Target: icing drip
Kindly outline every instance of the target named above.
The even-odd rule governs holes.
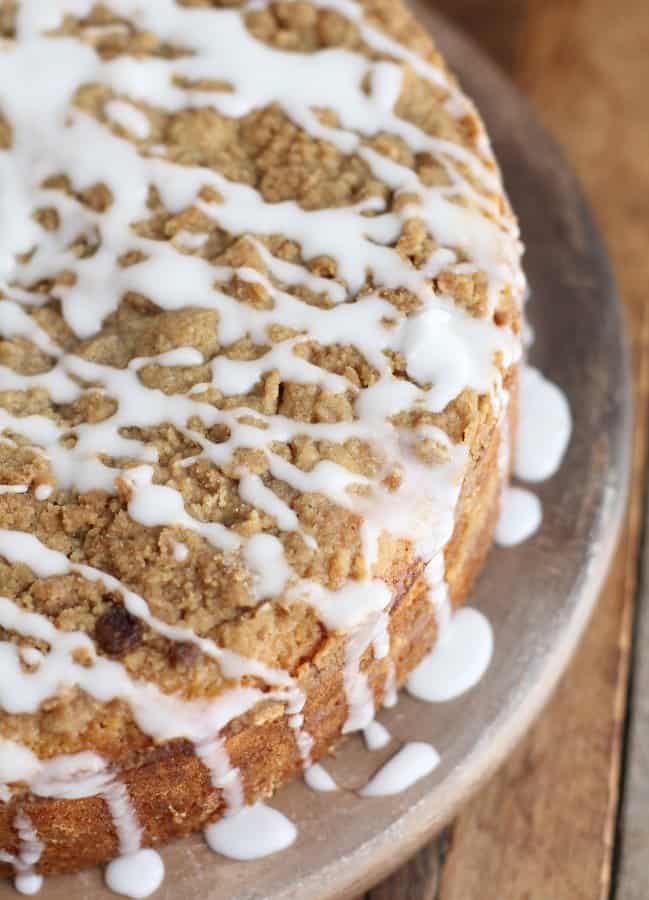
[[[106,882],[112,890],[136,898],[148,896],[158,885],[148,888],[154,881],[155,863],[151,861],[158,855],[152,850],[141,851],[142,831],[126,785],[118,780],[107,770],[105,762],[95,754],[85,753],[67,757],[60,757],[40,766],[36,778],[31,781],[31,793],[47,797],[75,798],[101,796],[107,804],[118,840],[119,857],[106,868]],[[123,875],[127,872],[136,877],[131,879],[130,886],[125,884]],[[162,875],[162,861],[158,858],[158,867]]]
[[[23,874],[30,874],[31,868],[37,864],[43,852],[44,846],[35,831],[30,820],[24,813],[20,812],[16,817],[14,823],[14,827],[18,834],[20,841],[19,859],[21,868],[25,867]]]
[[[151,849],[145,849],[131,855],[119,857],[107,866],[105,876],[107,886],[115,893],[138,900],[143,900],[155,892],[160,886],[164,878],[164,864],[159,854]]]
[[[338,786],[329,773],[319,764],[314,764],[305,770],[304,777],[305,782],[310,789],[317,792],[332,792],[338,790]]]
[[[389,651],[389,640],[387,636],[387,616],[382,612],[376,619],[361,626],[351,633],[347,641],[346,660],[343,672],[343,678],[348,704],[348,712],[347,719],[343,727],[343,734],[364,729],[373,720],[375,712],[373,694],[369,686],[366,676],[361,667],[361,660],[367,650],[372,647],[375,658],[383,659]]]
[[[161,883],[163,872],[162,860],[154,850],[141,850],[142,832],[126,785],[115,779],[99,755],[88,753],[57,757],[47,762],[41,762],[27,750],[9,741],[0,741],[0,779],[26,780],[35,796],[65,799],[99,796],[103,797],[109,809],[118,840],[120,856],[107,867],[106,880],[111,890],[137,899],[149,896]],[[42,880],[31,871],[45,849],[25,815],[20,813],[13,824],[20,838],[20,852],[18,858],[9,858],[5,851],[0,851],[0,860],[12,862],[17,873],[16,889],[26,893],[36,893]]]
[[[386,708],[392,708],[398,703],[398,693],[396,683],[395,665],[393,660],[389,659],[388,662],[388,670],[384,684],[382,705]]]
[[[389,744],[392,738],[388,730],[382,724],[375,720],[366,727],[363,732],[363,736],[368,750],[373,751],[383,748]]]
[[[308,769],[311,765],[311,752],[314,742],[312,736],[303,728],[304,722],[303,714],[299,713],[288,717],[288,724],[294,732],[296,744],[302,763],[303,769]]]
[[[127,788],[122,782],[112,781],[101,793],[108,805],[118,837],[120,857],[131,857],[136,855],[140,849],[142,833]]]
[[[41,857],[44,847],[35,831],[29,817],[21,810],[16,816],[13,822],[13,827],[18,836],[19,842],[18,854],[14,856],[6,851],[0,849],[0,862],[6,862],[13,866],[15,873],[14,884],[18,892],[28,895],[37,893],[41,886],[43,879],[33,871]]]
[[[524,366],[521,375],[520,420],[515,452],[514,471],[519,478],[532,482],[543,481],[553,476],[558,470],[569,443],[572,427],[572,420],[569,405],[563,392],[533,367]]]
[[[178,542],[176,542],[173,547],[174,558],[178,563],[182,563],[186,561],[189,555],[189,551],[186,545]]]
[[[20,649],[20,657],[25,664],[36,667],[43,661],[44,657],[43,653],[35,648],[31,647],[24,647]]]
[[[448,587],[445,577],[444,558],[443,552],[439,552],[426,566],[425,575],[429,590],[429,600],[436,614],[438,636],[442,635],[448,627],[451,619],[452,613]]]
[[[451,700],[466,692],[478,683],[489,666],[493,651],[493,636],[491,627],[484,615],[477,610],[463,607],[455,613],[447,628],[431,651],[413,671],[407,679],[407,691],[416,698],[430,702],[439,702]]]
[[[14,879],[14,885],[17,891],[23,895],[30,896],[37,894],[42,888],[44,879],[40,875],[33,873],[19,873]]]
[[[284,815],[261,802],[257,802],[252,806],[246,807],[234,815],[227,816],[206,828],[205,837],[210,848],[221,855],[238,860],[249,860],[262,858],[285,849],[295,841],[297,834],[295,826]]]
[[[546,481],[558,471],[570,441],[572,426],[572,417],[567,399],[559,387],[546,379],[536,368],[524,366],[521,373],[521,400],[514,460],[514,473],[521,479],[534,482]],[[495,535],[496,542],[505,547],[514,546],[526,540],[537,532],[542,522],[543,516],[542,504],[536,495],[529,491],[518,487],[507,487],[503,494],[501,512]],[[503,452],[502,464],[506,471],[509,466],[509,450]],[[501,447],[509,446],[503,441]]]
[[[221,738],[217,738],[208,743],[196,746],[196,751],[198,756],[203,762],[210,773],[213,786],[222,789],[227,808],[232,812],[238,812],[244,804],[245,799],[243,786],[238,769],[232,767],[224,742]]]
[[[6,784],[21,781],[31,781],[40,768],[40,763],[31,751],[26,747],[13,741],[0,738],[0,783]]]
[[[147,118],[132,105],[119,101],[114,100],[106,104],[105,111],[108,117],[116,124],[137,138],[144,139],[149,135],[149,124]]]
[[[440,758],[437,752],[430,744],[422,742],[411,742],[405,744],[377,773],[359,793],[364,797],[378,797],[395,795],[406,790],[418,781],[431,773],[439,764]]]
[[[542,506],[540,500],[528,490],[510,486],[504,493],[501,512],[495,534],[495,540],[500,546],[509,547],[522,543],[536,533],[542,523]]]

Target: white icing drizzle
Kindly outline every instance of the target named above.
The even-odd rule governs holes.
[[[42,854],[44,847],[33,827],[31,821],[25,813],[19,812],[14,822],[14,827],[18,833],[20,844],[19,858],[21,863],[28,870],[37,864]]]
[[[14,879],[14,886],[18,892],[24,895],[29,896],[37,894],[42,888],[44,880],[42,876],[32,872],[18,873]]]
[[[162,880],[163,864],[156,852],[141,849],[142,831],[126,785],[115,778],[99,755],[89,752],[67,756],[60,756],[46,762],[41,762],[25,748],[12,742],[0,740],[0,779],[25,780],[35,796],[66,799],[101,796],[107,804],[118,840],[119,857],[106,868],[107,883],[112,890],[136,898],[145,898],[158,887]],[[9,859],[5,851],[0,851],[0,860],[12,862],[23,886],[16,885],[19,890],[30,889],[34,894],[40,885],[32,870],[44,848],[27,817],[20,812],[13,824],[20,838],[20,852],[18,857]]]
[[[361,660],[366,651],[370,646],[375,644],[377,629],[381,630],[383,626],[379,619],[361,625],[355,631],[351,632],[347,641],[345,665],[343,671],[343,678],[348,704],[348,712],[347,719],[343,727],[343,734],[361,730],[367,726],[374,718],[375,711],[373,694],[369,686],[366,675],[361,668]]]
[[[541,503],[537,496],[528,490],[517,487],[508,487],[503,495],[502,507],[495,534],[495,540],[500,546],[511,547],[520,544],[535,534],[541,525],[543,513]]]
[[[209,236],[209,235],[205,233],[185,231],[181,231],[174,236],[175,243],[182,249],[186,251],[196,250],[204,246]]]
[[[547,480],[558,471],[569,443],[572,429],[572,419],[569,405],[565,395],[558,386],[549,381],[536,369],[530,366],[524,366],[521,373],[520,419],[515,452],[514,471],[516,476],[526,481],[535,482]]]
[[[39,761],[27,747],[16,742],[0,738],[0,782],[4,784],[21,781],[30,781],[36,774],[40,767]]]
[[[243,806],[245,802],[244,790],[239,771],[231,765],[225,744],[222,738],[218,737],[207,743],[197,745],[196,750],[198,756],[209,770],[213,785],[222,790],[228,810],[233,813],[238,812]]]
[[[478,683],[488,668],[493,652],[493,635],[491,625],[483,614],[477,610],[466,607],[455,612],[446,629],[440,636],[436,644],[407,678],[407,691],[418,699],[430,702],[439,702],[451,700],[466,692]]]
[[[443,552],[438,552],[426,566],[425,575],[429,590],[429,600],[435,612],[438,636],[443,634],[449,625],[452,615],[452,610],[447,583],[445,577],[445,565]]]
[[[19,849],[16,856],[0,848],[0,862],[6,862],[13,866],[15,874],[14,884],[19,893],[32,894],[37,892],[42,884],[42,878],[33,872],[42,854],[44,847],[33,827],[31,821],[23,811],[19,811],[13,820],[13,827],[18,836],[19,842]]]
[[[451,618],[447,599],[441,604],[446,613],[438,616],[438,623],[445,622],[437,642],[407,679],[407,690],[413,697],[430,702],[444,702],[460,696],[479,682],[488,668],[493,652],[493,632],[487,619],[477,610],[466,608],[459,611]],[[524,365],[521,371],[521,394],[514,462],[514,474],[531,481],[543,481],[553,476],[560,466],[571,437],[572,419],[567,398],[560,388],[546,379],[537,369]],[[498,462],[503,487],[500,516],[495,533],[495,542],[504,547],[516,546],[534,535],[540,527],[543,516],[542,505],[538,497],[528,490],[508,485],[510,458],[508,409],[510,400],[509,395],[501,386],[498,396],[501,408],[501,434]],[[443,578],[438,583],[442,597],[446,586]]]
[[[430,744],[423,742],[410,742],[405,744],[374,776],[359,793],[364,797],[378,797],[395,795],[406,790],[418,781],[431,773],[439,765],[440,759],[439,754]]]
[[[312,764],[311,752],[314,741],[312,736],[303,728],[304,722],[304,715],[300,712],[288,716],[288,723],[294,733],[296,744],[304,770],[307,770]],[[301,699],[301,708],[304,704],[304,697],[302,694]]]
[[[189,554],[189,550],[187,545],[179,542],[175,542],[173,546],[173,552],[174,558],[176,562],[181,563],[185,562],[188,558]]]
[[[392,708],[398,703],[398,692],[396,684],[395,667],[393,660],[389,660],[387,673],[383,691],[382,705],[386,708]]]
[[[304,773],[304,781],[311,790],[318,792],[332,792],[338,790],[338,786],[335,781],[322,765],[316,763],[307,768]]]
[[[114,860],[107,866],[105,876],[107,886],[115,893],[138,900],[143,900],[155,892],[160,886],[164,878],[164,864],[159,854],[151,849],[144,849],[130,856],[123,856]]]
[[[382,705],[386,707],[393,707],[397,701],[396,674],[394,662],[390,655],[389,615],[383,612],[378,620],[372,644],[374,660],[385,660],[387,668],[383,689]]]
[[[205,837],[210,848],[221,855],[238,860],[249,860],[262,858],[285,849],[293,843],[297,836],[297,830],[293,823],[283,814],[261,802],[244,808],[236,814],[227,816],[205,828]]]
[[[107,103],[105,107],[105,111],[109,119],[135,137],[141,139],[145,139],[149,134],[150,128],[148,120],[144,114],[131,104],[116,100],[112,100]]]
[[[17,11],[17,41],[4,44],[0,53],[0,102],[12,129],[12,146],[0,154],[0,334],[29,340],[53,360],[49,372],[26,376],[0,366],[3,390],[46,390],[56,404],[76,402],[89,385],[117,401],[116,412],[102,423],[65,428],[43,415],[17,416],[0,408],[0,429],[20,435],[46,457],[53,482],[33,487],[39,502],[59,491],[116,491],[118,481],[130,489],[129,516],[146,527],[170,526],[192,532],[226,554],[241,554],[254,576],[259,601],[278,596],[310,603],[327,629],[348,633],[344,679],[349,711],[344,731],[364,730],[368,743],[382,741],[361,659],[370,647],[376,660],[389,656],[388,614],[392,593],[373,573],[382,530],[410,539],[426,563],[431,598],[442,633],[450,615],[443,563],[468,452],[431,425],[407,434],[387,420],[412,406],[438,413],[466,387],[496,398],[500,382],[495,353],[506,368],[520,358],[519,338],[491,320],[502,289],[511,288],[519,300],[524,289],[516,224],[462,173],[499,195],[502,187],[480,124],[477,154],[450,141],[432,137],[395,114],[405,65],[446,93],[449,112],[461,118],[473,108],[446,74],[366,23],[356,0],[314,0],[356,22],[363,42],[389,59],[376,61],[340,48],[316,54],[287,53],[268,47],[247,33],[241,10],[185,8],[172,1],[111,0],[110,9],[167,42],[189,48],[190,54],[172,60],[124,57],[103,62],[92,48],[74,39],[48,36],[66,14],[86,16],[95,0],[23,0]],[[185,628],[171,626],[153,616],[145,599],[107,573],[73,562],[21,531],[0,531],[0,556],[28,565],[39,578],[71,573],[120,593],[127,611],[168,640],[193,643],[234,680],[253,675],[271,688],[234,687],[211,701],[187,700],[132,678],[120,663],[100,656],[87,634],[57,630],[48,619],[0,596],[0,626],[49,646],[39,657],[0,641],[0,708],[11,714],[33,713],[64,684],[75,685],[101,702],[126,700],[140,729],[156,741],[188,738],[226,800],[230,815],[205,831],[211,848],[239,859],[275,852],[295,840],[295,828],[279,813],[260,803],[245,809],[243,785],[220,734],[227,724],[263,700],[281,700],[308,778],[320,771],[311,765],[312,738],[304,729],[304,695],[290,675],[219,647]],[[331,501],[363,515],[362,537],[368,577],[333,591],[296,576],[286,561],[281,540],[267,533],[245,538],[217,523],[199,521],[186,511],[181,492],[153,480],[157,451],[123,435],[124,429],[169,424],[200,447],[199,458],[227,467],[241,447],[264,451],[272,475],[299,492],[323,492]],[[313,137],[325,139],[346,154],[356,153],[395,194],[418,196],[397,214],[376,197],[345,208],[306,210],[291,202],[267,203],[255,189],[198,166],[177,166],[165,160],[161,147],[140,152],[151,131],[147,107],[172,112],[206,105],[233,119],[274,103]],[[163,311],[195,306],[218,312],[219,343],[225,346],[245,337],[266,345],[270,324],[286,326],[296,337],[275,344],[257,361],[233,361],[223,355],[208,361],[192,346],[133,361],[123,370],[68,354],[30,315],[45,297],[24,287],[66,269],[75,279],[51,287],[69,327],[79,338],[93,337],[129,290],[152,298]],[[133,897],[147,896],[163,876],[158,854],[141,848],[141,829],[126,787],[93,752],[41,762],[26,748],[0,739],[0,801],[10,802],[10,784],[22,780],[36,796],[75,798],[102,795],[111,811],[122,854],[106,871],[110,887]],[[207,385],[231,396],[246,392],[275,368],[284,380],[354,394],[354,421],[314,425],[254,412],[262,428],[241,421],[242,410],[218,410],[201,397]],[[147,215],[147,188],[155,187],[170,212],[194,206],[222,229],[251,241],[270,274],[212,265],[197,254],[207,235],[184,231],[167,243],[138,237],[130,226]],[[380,446],[387,471],[398,462],[403,482],[395,493],[326,459],[306,473],[270,448],[301,435],[338,442],[354,439]],[[294,351],[315,335],[323,346],[352,341],[379,375],[373,387],[358,392],[347,378],[312,365]],[[450,184],[427,188],[413,171],[367,147],[365,139],[384,132],[399,136],[414,153],[431,152],[444,168]],[[253,473],[243,471],[239,483],[240,498],[271,517],[282,532],[298,532],[309,547],[317,546],[292,509]],[[487,312],[474,318],[431,286],[443,269],[461,275],[481,270],[487,276]],[[150,389],[140,378],[144,366],[196,366],[209,362],[210,379],[183,396]],[[329,255],[337,262],[339,280],[331,281],[273,256],[250,232],[258,236],[280,234],[300,245],[303,259]],[[401,770],[407,762],[416,780],[436,765],[434,749],[411,743],[365,789],[368,794],[408,781]],[[401,259],[391,246],[411,217],[420,217],[439,246],[420,270]],[[103,181],[114,199],[101,215],[42,185],[43,179],[57,171],[70,172],[77,190]],[[74,106],[72,99],[80,85],[100,82],[112,92],[100,122]],[[272,307],[252,308],[214,286],[236,278],[265,288]],[[421,310],[408,318],[380,295],[380,288],[406,288],[421,300]],[[415,443],[428,438],[446,449],[448,460],[432,469],[417,460]],[[101,244],[92,258],[78,259],[69,248],[78,235],[100,232]],[[329,298],[330,308],[309,306],[279,286],[302,285]],[[176,77],[227,82],[230,92],[184,89]],[[55,206],[60,227],[48,233],[33,218],[34,208]],[[206,427],[224,426],[231,436],[217,444],[189,425],[198,416]],[[410,380],[394,378],[385,354],[402,354]],[[126,471],[103,462],[99,455],[136,459],[139,465]],[[334,106],[339,126],[325,126],[313,110]],[[124,269],[115,261],[128,251],[140,251],[144,261]],[[394,670],[390,667],[384,688],[386,706],[396,701]],[[188,560],[188,546],[175,540],[172,553],[178,565]],[[213,187],[222,201],[208,204],[198,192]],[[371,270],[377,290],[357,296]],[[4,485],[0,493],[25,493],[30,485]],[[90,656],[86,666],[73,657],[81,648]],[[33,79],[35,68],[47,70],[48,78]]]
[[[9,600],[0,596],[0,625],[24,635],[45,641],[52,646],[36,676],[20,671],[14,646],[6,642],[0,644],[0,703],[7,711],[16,713],[32,711],[55,692],[63,674],[98,699],[106,701],[119,695],[130,700],[135,712],[141,710],[141,727],[160,738],[183,736],[183,731],[176,732],[174,723],[162,721],[166,711],[177,708],[177,716],[184,703],[177,698],[161,694],[153,684],[134,682],[119,663],[96,655],[93,642],[84,633],[59,631],[42,615],[25,611]],[[194,643],[203,652],[218,660],[227,676],[235,678],[245,673],[256,675],[294,697],[297,690],[289,675],[219,647],[211,640],[197,637],[191,630],[166,624],[151,615],[143,598],[126,588],[116,579],[92,567],[70,563],[64,555],[45,547],[35,536],[20,532],[10,532],[0,529],[0,553],[12,562],[24,562],[41,578],[59,574],[75,573],[92,581],[100,580],[109,590],[119,591],[129,612],[139,617],[157,632],[174,641]],[[229,692],[225,699],[234,704],[226,723],[238,712],[245,712],[255,690],[249,688]],[[164,709],[159,728],[155,728],[156,713],[145,709],[152,696],[158,696]],[[91,654],[90,664],[83,666],[75,662],[70,655],[79,647]],[[12,686],[21,688],[18,695],[12,697]],[[202,740],[201,724],[197,723],[195,730]],[[193,704],[187,703],[188,711]]]
[[[572,429],[572,418],[568,402],[562,390],[543,376],[540,371],[526,364],[521,371],[521,399],[514,457],[514,473],[521,479],[534,482],[546,481],[558,471],[570,441]],[[522,543],[537,532],[542,522],[543,514],[542,505],[538,497],[528,490],[518,487],[506,487],[503,493],[501,513],[495,535],[496,542],[502,546],[509,547]],[[509,467],[509,443],[503,440],[501,444],[501,468],[506,472]]]
[[[141,846],[142,831],[139,825],[136,813],[130,798],[126,785],[118,781],[111,781],[109,785],[101,792],[109,808],[118,837],[120,856],[129,857],[137,854]]]
[[[44,654],[36,648],[30,647],[24,647],[20,649],[21,659],[28,665],[33,666],[37,666],[44,660]]]
[[[374,720],[363,730],[363,736],[368,750],[373,751],[383,748],[389,744],[392,739],[390,732],[378,721]]]
[[[501,405],[501,411],[499,427],[499,442],[497,463],[502,486],[502,495],[506,492],[510,479],[511,455],[511,424],[509,416],[509,410],[511,398],[510,393],[502,386],[499,394]]]

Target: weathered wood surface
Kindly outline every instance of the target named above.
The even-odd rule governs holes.
[[[540,0],[438,0],[436,6],[472,34],[524,91],[577,170],[601,226],[613,258],[633,344],[636,411],[632,492],[622,537],[600,604],[581,648],[544,715],[504,768],[459,817],[452,829],[442,864],[439,840],[424,849],[413,861],[368,895],[367,900],[594,900],[615,896],[616,900],[649,899],[649,656],[641,650],[649,640],[649,609],[644,609],[636,636],[635,673],[628,748],[623,748],[633,617],[642,552],[649,398],[649,8],[646,0]],[[649,594],[649,578],[645,578],[644,593]]]
[[[617,875],[615,882],[615,900],[647,900],[649,896],[649,656],[644,650],[649,644],[649,571],[646,563],[649,552],[649,537],[645,534],[642,556],[643,560],[643,572],[640,603],[634,636],[634,669],[630,702],[632,711],[626,751],[623,800],[616,845]]]

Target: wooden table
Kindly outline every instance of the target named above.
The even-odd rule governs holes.
[[[642,565],[649,538],[645,538],[649,379],[649,0],[436,0],[437,7],[467,31],[503,66],[524,92],[577,171],[609,245],[627,314],[634,355],[636,413],[632,491],[621,542],[595,616],[579,651],[544,715],[498,775],[467,807],[447,834],[427,847],[393,877],[366,895],[365,900],[630,900],[649,900],[649,651],[649,603],[636,602],[649,592],[649,578]]]

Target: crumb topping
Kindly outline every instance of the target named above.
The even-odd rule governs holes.
[[[133,721],[156,740],[161,736],[139,707],[143,684],[187,705],[243,688],[286,691],[328,632],[350,630],[391,603],[388,575],[395,555],[430,560],[444,552],[473,437],[489,421],[497,423],[503,372],[518,359],[522,281],[517,230],[481,123],[431,45],[392,0],[244,3],[211,0],[164,0],[155,11],[134,3],[5,2],[0,5],[0,179],[10,184],[8,221],[0,224],[0,642],[16,649],[15,676],[36,687],[20,709],[0,698],[0,734],[47,752],[39,727],[68,752],[84,746],[98,720]],[[31,109],[22,83],[36,51],[63,74],[55,91],[38,78]],[[55,654],[65,655],[71,680],[40,690]],[[98,687],[102,670],[124,678],[115,696]],[[42,663],[20,659],[25,647],[41,651]]]

